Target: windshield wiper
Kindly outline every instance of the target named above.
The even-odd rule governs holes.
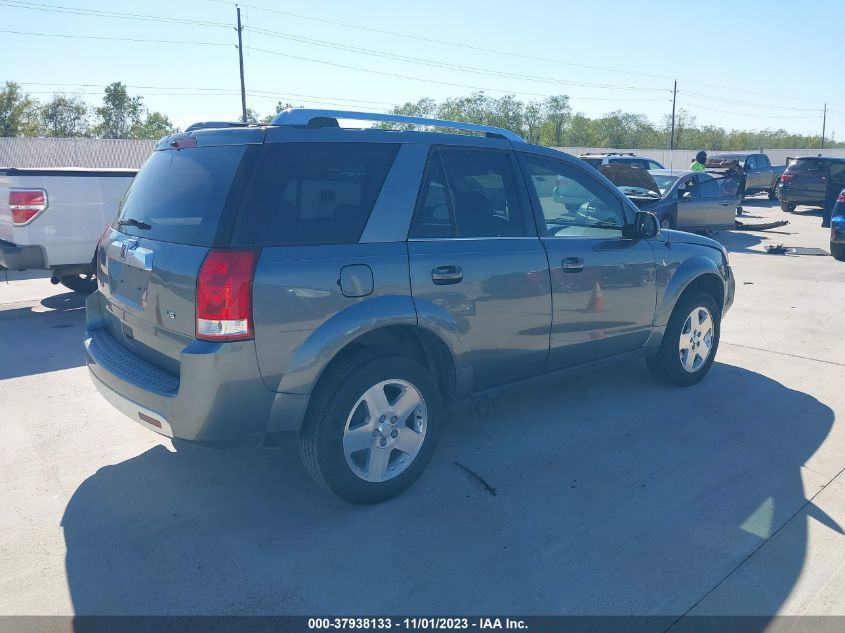
[[[118,221],[118,227],[127,226],[132,226],[142,230],[148,230],[152,228],[151,224],[132,218],[126,218]]]

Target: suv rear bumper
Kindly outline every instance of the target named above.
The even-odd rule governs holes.
[[[218,442],[259,443],[266,433],[300,429],[309,395],[277,393],[267,389],[259,373],[254,341],[218,343],[194,340],[181,353],[180,376],[171,374],[142,359],[118,341],[103,324],[99,291],[87,299],[85,347],[86,361],[95,386],[112,405],[136,422],[165,436],[199,442]]]
[[[37,246],[20,246],[6,241],[0,240],[0,267],[6,268],[12,270],[39,269],[47,269],[43,250]]]

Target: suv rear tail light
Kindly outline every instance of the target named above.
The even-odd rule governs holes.
[[[46,191],[41,189],[35,190],[13,190],[9,190],[9,205],[11,217],[13,225],[19,226],[26,225],[47,208],[47,195]]]
[[[256,258],[256,253],[252,251],[211,250],[207,255],[202,265],[198,276],[196,298],[197,319],[196,328],[198,339],[221,341],[243,340],[253,338],[252,309],[252,281]]]
[[[780,176],[780,181],[783,182],[787,182],[792,181],[795,177],[794,175],[788,174],[784,174]]]
[[[837,201],[838,202],[845,202],[845,194],[842,194],[842,193],[838,196]]]

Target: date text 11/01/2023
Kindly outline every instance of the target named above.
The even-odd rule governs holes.
[[[474,629],[485,630],[524,630],[528,629],[527,623],[520,619],[489,617],[468,618],[428,617],[396,618],[384,617],[357,618],[308,618],[308,626],[310,630],[334,630],[338,629],[361,630],[386,630],[395,629],[418,630]]]

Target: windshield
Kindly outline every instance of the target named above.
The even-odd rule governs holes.
[[[663,175],[652,173],[652,176],[660,191],[661,195],[666,195],[666,194],[678,180],[679,176],[673,175]]]

